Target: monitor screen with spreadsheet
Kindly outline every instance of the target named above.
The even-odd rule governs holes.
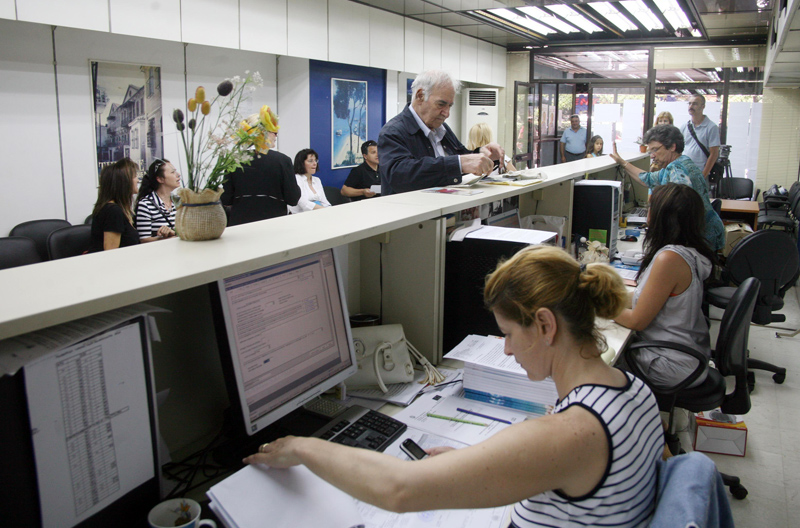
[[[280,418],[352,375],[357,369],[342,281],[334,251],[329,249],[320,252],[220,280],[212,290],[212,307],[217,315],[217,337],[234,415],[240,416],[247,434],[253,435]]]

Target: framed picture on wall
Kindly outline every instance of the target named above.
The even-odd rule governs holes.
[[[331,132],[332,144],[332,169],[358,166],[364,160],[359,147],[367,138],[367,82],[332,78],[331,85],[332,128]]]
[[[162,122],[161,72],[159,66],[95,61],[90,59],[90,67],[93,101],[93,114],[98,176],[103,167],[125,157],[130,157],[139,167],[140,171],[145,172],[154,159],[163,157]]]

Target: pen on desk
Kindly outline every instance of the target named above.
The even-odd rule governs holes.
[[[485,427],[489,425],[484,423],[479,422],[475,422],[447,416],[430,413],[426,413],[426,416],[433,418],[445,420],[462,423]]]
[[[507,424],[511,425],[513,423],[507,420],[479,413],[469,410],[461,408],[456,408],[457,411],[487,419]]]

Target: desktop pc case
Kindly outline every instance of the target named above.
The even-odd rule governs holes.
[[[589,239],[589,229],[604,230],[607,234],[607,244],[610,258],[616,254],[621,204],[621,182],[604,180],[583,180],[575,183],[573,193],[572,234]]]

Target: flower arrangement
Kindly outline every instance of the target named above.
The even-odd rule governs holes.
[[[250,73],[246,71],[244,79],[237,76],[223,81],[217,87],[217,95],[208,101],[204,87],[199,86],[187,103],[187,115],[180,109],[175,109],[172,115],[184,147],[186,161],[185,188],[198,193],[206,189],[217,190],[224,182],[225,175],[251,162],[252,155],[249,149],[253,144],[260,148],[266,128],[263,123],[254,123],[247,127],[241,126],[240,107],[263,82],[259,72]],[[219,111],[214,123],[206,122],[215,104],[219,104]]]

